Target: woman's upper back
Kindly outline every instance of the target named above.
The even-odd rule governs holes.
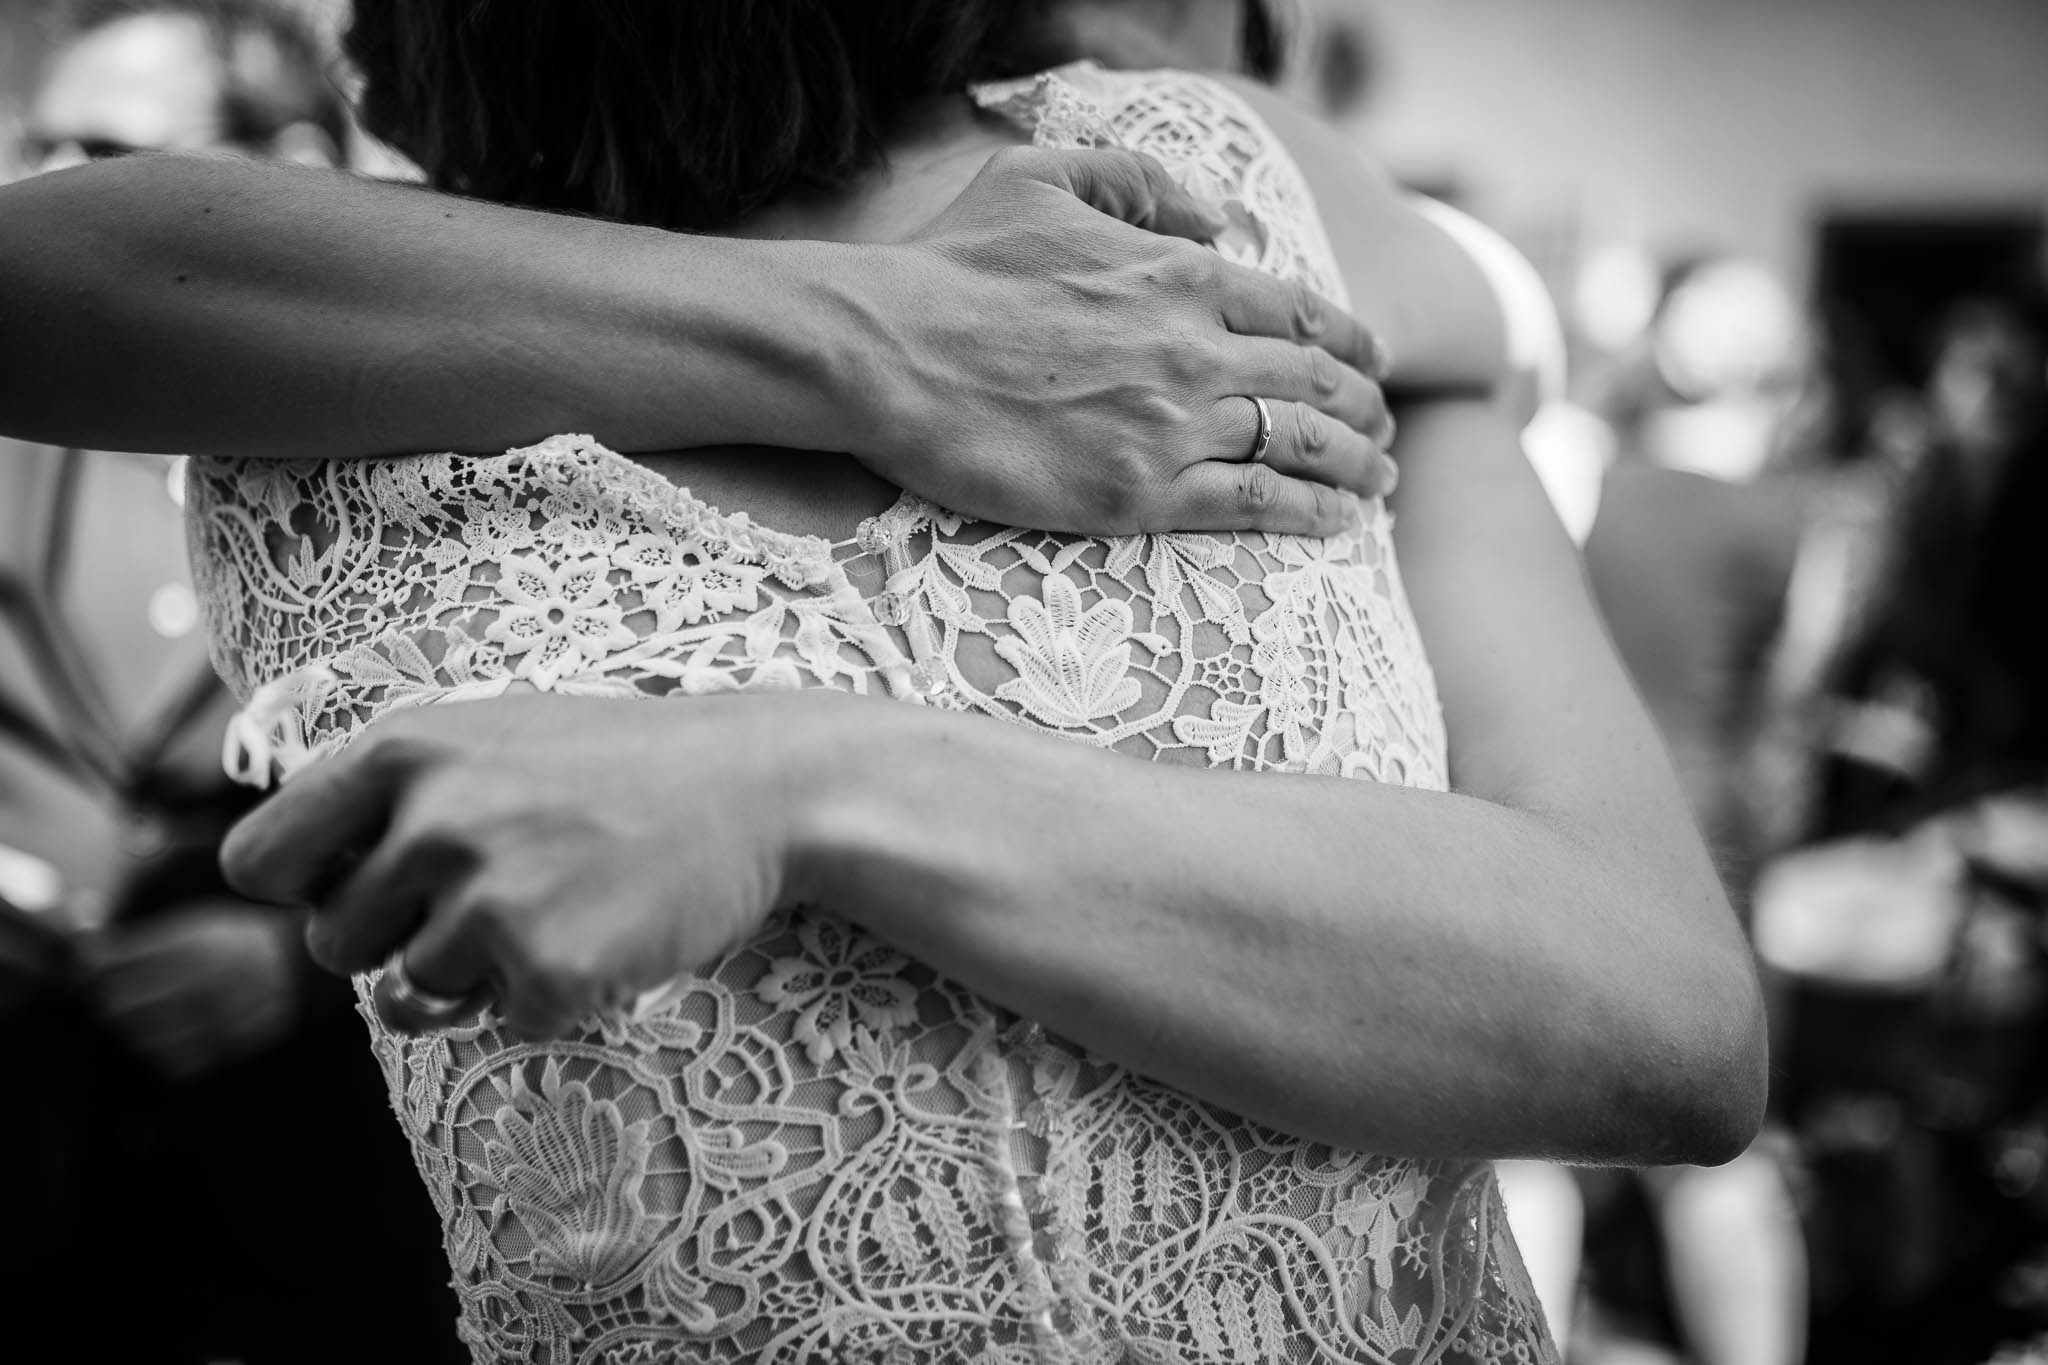
[[[469,1328],[491,1352],[611,1360],[594,1342],[671,1339],[683,1321],[711,1359],[815,1359],[837,1333],[850,1360],[907,1341],[910,1359],[997,1359],[1049,1331],[1074,1358],[1398,1361],[1504,1357],[1542,1335],[1484,1166],[1347,1154],[1269,1130],[1088,1055],[825,916],[796,915],[719,965],[562,1044],[518,1045],[490,1021],[462,1035],[377,1039],[404,1121],[465,1257],[457,1273]],[[341,743],[379,712],[526,685],[600,695],[671,695],[746,687],[831,686],[974,711],[1139,757],[1444,786],[1442,718],[1376,501],[1353,533],[1333,539],[1185,534],[1092,539],[976,524],[904,495],[837,543],[756,525],[580,437],[505,455],[293,466],[202,462],[194,485],[194,542],[224,663],[244,694],[270,683],[285,746]],[[1309,195],[1258,119],[1223,86],[1173,73],[1111,76],[1083,68],[983,94],[1059,146],[1112,137],[1154,152],[1239,207],[1233,251],[1341,292]],[[519,1174],[558,1128],[611,1194],[591,1208]],[[801,1221],[805,1244],[721,1233],[772,1207]],[[646,1112],[659,1141],[614,1143],[586,1120]],[[526,1241],[491,1232],[514,1185]],[[549,1325],[548,1349],[509,1339],[515,1320]],[[670,1175],[716,1167],[701,1188]],[[605,1240],[570,1236],[602,1216]]]
[[[247,693],[322,656],[338,664],[345,684],[304,715],[310,743],[335,743],[394,701],[515,680],[549,688],[644,693],[800,682],[887,690],[1046,725],[1074,737],[1192,764],[1275,767],[1443,786],[1445,744],[1430,673],[1402,591],[1385,508],[1371,501],[1354,533],[1333,540],[1198,534],[1094,540],[977,524],[906,497],[838,457],[718,452],[661,458],[671,488],[585,438],[507,455],[292,467],[201,463],[195,541],[227,673]],[[1080,65],[976,92],[996,121],[962,119],[866,192],[762,220],[766,227],[880,231],[913,224],[993,147],[1022,135],[1052,146],[1117,145],[1150,152],[1234,217],[1220,250],[1342,301],[1345,292],[1311,194],[1287,150],[1232,89],[1183,72],[1111,73]]]

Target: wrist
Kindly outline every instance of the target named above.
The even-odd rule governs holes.
[[[783,717],[780,731],[789,748],[779,770],[785,777],[781,794],[783,899],[787,903],[825,905],[847,914],[850,901],[859,899],[859,883],[879,834],[897,818],[889,799],[892,742],[900,712],[914,710],[899,703],[860,699],[823,691],[797,693],[786,699],[794,715]]]
[[[824,331],[811,342],[823,372],[815,377],[819,392],[828,395],[832,427],[827,448],[852,455],[872,472],[912,491],[933,492],[930,479],[920,479],[919,435],[933,428],[931,404],[925,400],[935,391],[926,362],[937,310],[959,308],[958,292],[936,286],[931,275],[943,264],[934,254],[901,244],[837,244],[835,255],[819,258],[827,273],[816,285]]]
[[[889,278],[896,272],[888,248],[818,241],[762,242],[734,241],[741,254],[714,273],[728,301],[722,310],[730,329],[721,344],[752,371],[726,398],[732,442],[849,453],[867,459],[880,449],[891,428],[898,382],[888,356],[899,347],[889,319],[902,308]]]

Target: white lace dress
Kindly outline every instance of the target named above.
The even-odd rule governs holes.
[[[1484,1163],[1387,1159],[1293,1139],[1096,1058],[823,912],[783,916],[703,979],[681,980],[562,1043],[520,1043],[494,1021],[415,1040],[369,1024],[397,1114],[441,1215],[465,1334],[478,1362],[1325,1362],[1549,1361],[1554,1356]],[[654,699],[750,688],[830,687],[985,714],[1143,759],[1445,786],[1441,716],[1378,503],[1352,533],[1333,539],[1187,534],[1087,540],[974,523],[907,495],[843,544],[779,533],[718,511],[586,438],[564,436],[492,459],[433,455],[366,463],[194,462],[189,503],[193,546],[221,670],[247,702],[264,747],[293,761],[337,747],[381,712],[496,694],[513,682],[575,694]],[[1305,184],[1263,124],[1227,89],[1181,74],[1111,75],[1083,66],[978,93],[1048,144],[1137,146],[1240,212],[1236,255],[1344,295]]]

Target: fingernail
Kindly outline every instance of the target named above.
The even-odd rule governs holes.
[[[1400,480],[1400,465],[1391,458],[1383,457],[1383,485],[1378,496],[1383,498],[1392,494],[1396,489]]]
[[[1383,453],[1389,451],[1394,443],[1398,432],[1398,423],[1393,417],[1389,416],[1386,421],[1383,435],[1379,443]]]
[[[1375,335],[1373,339],[1373,353],[1374,377],[1383,380],[1391,374],[1394,360],[1391,349],[1383,339]]]

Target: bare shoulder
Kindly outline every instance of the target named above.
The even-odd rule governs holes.
[[[1395,387],[1467,388],[1499,384],[1509,367],[1506,327],[1498,294],[1468,249],[1418,208],[1415,199],[1339,131],[1285,95],[1240,77],[1215,77],[1238,95],[1284,145],[1303,175],[1317,203],[1355,313],[1385,339],[1396,357]]]

